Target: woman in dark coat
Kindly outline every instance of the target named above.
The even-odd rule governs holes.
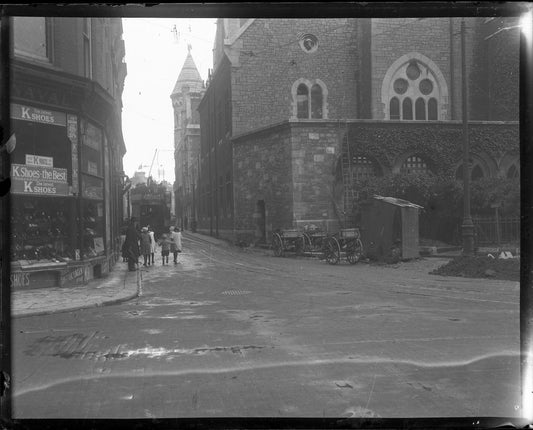
[[[132,216],[130,223],[126,232],[126,236],[124,244],[125,254],[128,260],[128,269],[131,271],[135,271],[138,260],[140,254],[139,245],[139,234],[137,231],[135,224],[135,220]]]

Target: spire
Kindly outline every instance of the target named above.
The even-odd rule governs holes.
[[[202,80],[191,54],[192,46],[188,43],[188,54],[179,75],[174,88],[171,95],[182,92],[182,89],[185,85],[189,87],[189,91],[195,92],[199,92],[203,89]]]

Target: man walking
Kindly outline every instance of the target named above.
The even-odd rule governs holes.
[[[136,270],[136,266],[140,252],[139,251],[139,234],[137,231],[135,223],[135,218],[133,217],[130,219],[130,223],[127,230],[124,244],[124,248],[125,254],[127,258],[128,264],[128,268],[131,272]]]

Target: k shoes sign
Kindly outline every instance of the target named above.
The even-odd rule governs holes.
[[[17,164],[12,164],[11,175],[11,192],[15,194],[24,194],[60,196],[65,196],[69,195],[69,189],[67,181],[67,169],[39,166],[33,166]]]
[[[11,110],[11,118],[21,120],[66,127],[66,113],[42,109],[13,103],[10,108]]]

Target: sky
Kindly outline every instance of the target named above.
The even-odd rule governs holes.
[[[174,132],[173,111],[170,96],[187,55],[187,46],[190,42],[192,49],[192,55],[202,79],[207,80],[208,69],[212,67],[212,52],[216,27],[214,18],[205,19],[193,18],[172,19],[154,18],[123,18],[123,36],[125,44],[127,71],[123,94],[122,129],[127,152],[123,158],[124,172],[131,178],[137,170],[146,171],[147,177],[151,166],[151,176],[157,181],[165,180],[173,184],[174,177],[173,130]]]

